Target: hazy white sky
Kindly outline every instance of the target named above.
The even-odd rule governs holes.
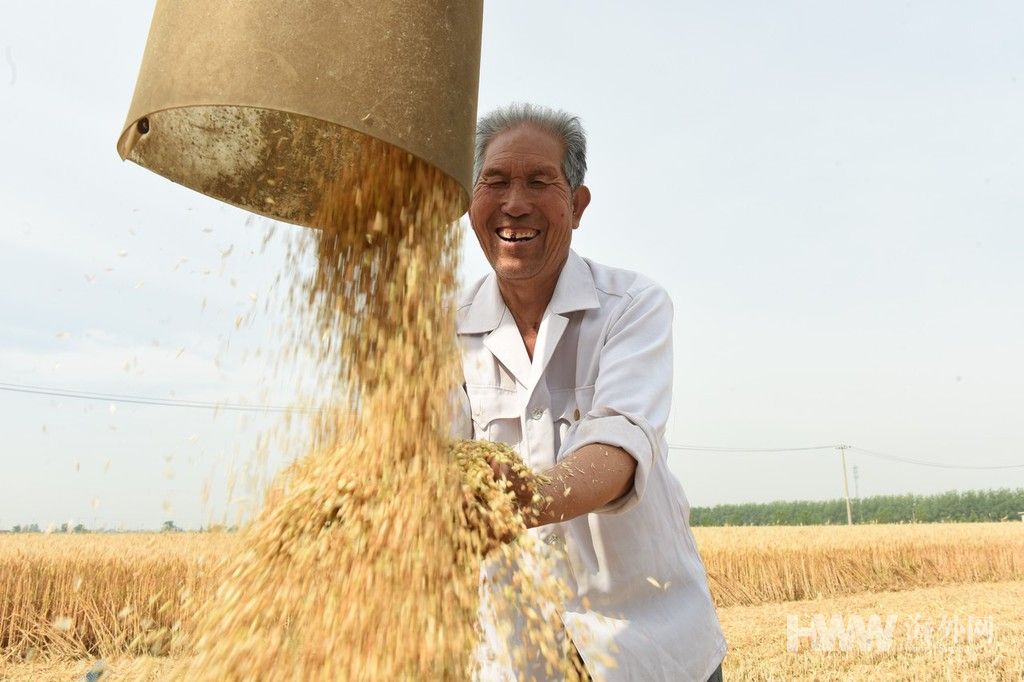
[[[589,133],[592,202],[573,247],[599,262],[640,270],[664,284],[675,300],[676,378],[671,443],[768,448],[841,443],[946,464],[1023,465],[1024,407],[1024,68],[1024,6],[1016,2],[493,2],[485,6],[480,110],[518,99],[553,105],[581,114]],[[275,346],[274,317],[261,313],[294,228],[281,225],[261,248],[271,225],[118,160],[114,145],[131,97],[152,11],[152,2],[45,2],[0,4],[0,382],[134,395],[240,402],[287,401],[288,386],[254,350]],[[270,418],[185,409],[71,400],[0,391],[0,528],[25,522],[152,527],[169,518],[189,527],[220,518],[231,464],[250,460]],[[841,470],[835,453],[738,454],[673,451],[669,459],[694,505],[755,500],[832,498],[841,495]],[[852,454],[861,495],[1024,485],[1024,468],[982,471],[920,467]],[[467,229],[465,277],[479,276],[486,268]],[[288,454],[271,447],[271,463]]]

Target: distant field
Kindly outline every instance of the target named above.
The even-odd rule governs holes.
[[[749,605],[855,594],[868,591],[882,592],[952,584],[1017,580],[1024,576],[1024,522],[995,523],[901,524],[894,525],[694,528],[694,532],[717,606]]]
[[[944,677],[949,655],[989,666],[993,679],[1020,679],[1024,638],[1024,585],[1018,582],[1024,574],[1024,523],[976,524],[698,528],[694,530],[731,648],[726,669],[742,679],[786,679],[792,676],[857,677],[859,669],[868,680],[874,672],[887,671],[883,678]],[[158,679],[176,657],[186,656],[193,611],[217,585],[216,559],[233,550],[233,534],[172,534],[72,535],[0,535],[0,679],[69,680],[86,672],[89,658],[103,657],[112,667],[104,679]],[[902,628],[913,614],[944,609],[973,618],[992,614],[998,630],[994,643],[937,654],[916,649],[869,654],[786,652],[786,613],[799,614],[806,626],[810,614],[837,609],[847,615],[859,609],[877,614],[893,608],[903,615]]]

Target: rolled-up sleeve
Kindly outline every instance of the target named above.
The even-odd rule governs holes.
[[[589,444],[600,443],[620,448],[629,453],[637,462],[632,489],[622,497],[599,509],[594,513],[622,513],[636,506],[643,499],[649,474],[657,459],[665,457],[664,434],[671,405],[672,369],[672,304],[667,292],[659,286],[652,284],[623,301],[621,314],[611,321],[599,357],[599,368],[591,407],[569,431],[561,449],[567,454]]]

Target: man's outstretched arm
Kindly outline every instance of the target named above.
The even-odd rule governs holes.
[[[529,528],[569,520],[601,508],[627,494],[633,487],[637,463],[635,458],[619,447],[598,443],[584,445],[543,474],[549,481],[540,486],[535,498],[530,492],[531,487],[524,481],[516,480],[507,468],[492,464],[496,478],[503,477],[510,481]]]

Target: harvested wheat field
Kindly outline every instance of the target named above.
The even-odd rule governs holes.
[[[719,609],[719,615],[731,648],[724,667],[724,676],[739,680],[995,680],[1024,680],[1024,581],[949,585],[896,592],[868,592],[853,596]],[[815,650],[808,638],[799,638],[789,647],[789,618],[796,618],[796,627],[808,627],[817,613],[829,620],[837,613],[843,620],[844,628],[859,617],[866,623],[873,614],[881,619],[880,637],[865,640],[864,650],[854,639],[844,651],[839,636],[830,641],[818,640],[822,650]],[[887,619],[891,619],[891,641],[883,638]]]
[[[907,524],[847,526],[758,527],[694,528],[694,532],[708,575],[717,606],[747,605],[848,595],[868,591],[885,592],[931,586],[1020,579],[1024,574],[1024,523]]]
[[[1024,523],[775,528],[695,528],[730,649],[724,672],[733,679],[1024,679],[1024,572]],[[240,540],[235,534],[161,534],[0,536],[0,680],[70,680],[80,678],[100,656],[109,666],[102,680],[158,680],[191,653],[184,644],[194,624],[184,596],[205,599],[220,582],[213,557],[231,553]],[[866,624],[874,614],[880,617],[883,637],[887,618],[896,615],[890,649],[880,650],[884,642],[870,640],[865,651],[836,635],[827,652],[832,613],[841,615],[844,632],[859,616]],[[790,615],[797,630],[811,628],[816,613],[827,619],[817,650],[808,633],[796,640],[796,651],[787,650]]]

